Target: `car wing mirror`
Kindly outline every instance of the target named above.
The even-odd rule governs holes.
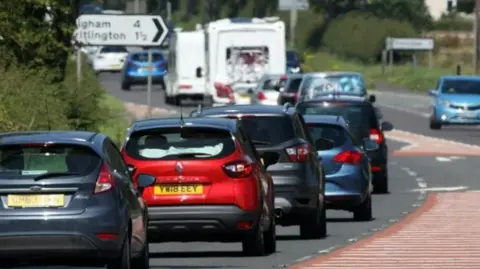
[[[383,123],[382,121],[381,127],[382,131],[392,131],[394,127],[392,123],[385,121]]]
[[[379,149],[379,146],[377,142],[376,144],[376,142],[369,139],[365,139],[367,140],[364,140],[364,149],[367,151],[374,151]]]
[[[376,101],[376,96],[372,94],[372,95],[369,96],[369,100],[371,103],[375,103]]]
[[[199,66],[196,70],[196,76],[197,78],[201,78],[203,75],[202,68],[200,67]]]
[[[438,95],[438,91],[435,89],[431,89],[428,91],[428,95],[433,96],[437,96]]]
[[[140,192],[141,194],[145,188],[151,186],[155,183],[156,179],[154,176],[147,174],[139,174],[137,177],[137,185]]]

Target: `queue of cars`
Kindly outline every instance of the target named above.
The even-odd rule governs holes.
[[[276,252],[276,226],[299,226],[300,237],[304,239],[320,239],[327,235],[326,210],[344,210],[352,213],[355,221],[370,221],[373,217],[372,195],[374,191],[388,193],[388,158],[386,141],[383,133],[394,127],[384,120],[365,90],[341,88],[348,84],[338,76],[351,77],[357,88],[363,80],[358,73],[337,73],[290,75],[275,78],[282,83],[273,87],[297,95],[295,106],[278,95],[276,100],[283,100],[283,105],[256,104],[223,106],[200,109],[187,117],[140,120],[132,124],[119,150],[107,136],[91,132],[34,132],[3,134],[0,149],[0,177],[2,208],[0,214],[9,221],[1,223],[4,231],[0,259],[46,259],[69,264],[92,264],[121,269],[150,267],[148,243],[175,241],[180,242],[201,241],[240,242],[245,255],[262,256]],[[268,87],[259,84],[259,91],[269,91]],[[291,86],[299,90],[286,90]],[[27,235],[29,244],[24,245]]]

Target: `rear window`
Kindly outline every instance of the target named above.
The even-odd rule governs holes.
[[[286,92],[290,92],[294,93],[298,92],[300,84],[301,84],[302,80],[302,78],[295,78],[290,80],[288,85],[286,89]]]
[[[139,53],[132,55],[132,59],[133,61],[144,62],[148,62],[148,53],[146,52],[144,53]],[[162,54],[158,53],[153,53],[152,56],[152,62],[156,62],[164,60],[164,58]]]
[[[339,147],[343,145],[348,141],[348,137],[344,129],[338,126],[331,125],[325,124],[317,124],[307,123],[308,130],[312,140],[317,146],[317,141],[321,138],[328,140],[332,142],[333,147]],[[317,147],[318,150],[327,150],[330,148],[326,149],[321,147]]]
[[[0,178],[23,177],[34,177],[42,174],[53,173],[73,173],[81,175],[87,175],[95,171],[102,163],[101,158],[93,151],[89,148],[83,146],[63,144],[41,144],[37,145],[8,145],[0,147]]]
[[[226,131],[212,128],[195,128],[188,127],[184,128],[165,128],[140,131],[132,134],[126,146],[126,153],[133,158],[141,160],[164,160],[187,159],[213,159],[225,157],[233,153],[235,149],[235,145],[231,133]]]
[[[242,118],[242,122],[246,131],[250,137],[256,145],[275,145],[295,138],[295,134],[293,128],[292,120],[287,116],[263,117],[250,117]]]
[[[103,47],[100,52],[101,53],[128,53],[128,51],[125,47],[121,46],[106,46],[108,47]]]
[[[308,115],[328,115],[341,116],[348,122],[350,126],[358,127],[377,128],[377,122],[375,114],[373,111],[373,107],[367,103],[344,103],[324,102],[326,103],[301,104],[296,108],[301,114]]]

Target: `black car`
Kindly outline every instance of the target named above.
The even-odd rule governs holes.
[[[211,108],[198,112],[196,117],[218,117],[235,118],[240,120],[255,146],[258,152],[267,158],[270,165],[267,170],[272,176],[275,188],[275,211],[278,224],[285,226],[300,225],[300,234],[302,238],[320,238],[326,236],[326,221],[324,201],[325,184],[323,167],[317,158],[315,149],[307,129],[302,115],[287,104],[283,106],[241,105]]]
[[[371,160],[371,167],[373,175],[373,183],[375,192],[380,193],[388,193],[388,149],[385,136],[383,132],[392,130],[394,126],[390,123],[385,121],[381,122],[381,115],[379,110],[370,102],[362,97],[335,95],[333,96],[326,96],[310,100],[300,102],[296,105],[296,109],[303,115],[330,115],[343,116],[348,123],[350,130],[355,137],[359,140],[369,139],[379,144],[378,150],[370,151],[367,153]]]
[[[304,75],[302,74],[289,74],[285,76],[285,79],[283,83],[283,91],[280,92],[278,99],[278,103],[279,105],[283,105],[288,102],[294,105],[298,101],[299,87],[303,79]]]
[[[141,195],[143,188],[153,183],[154,177],[147,175],[138,175],[138,188],[134,185],[126,164],[114,143],[106,136],[98,133],[88,132],[59,131],[57,132],[35,132],[9,133],[0,135],[0,191],[1,201],[0,214],[2,221],[0,225],[0,261],[3,265],[19,261],[27,262],[31,259],[36,262],[40,259],[48,264],[83,265],[106,265],[112,269],[126,269],[132,268],[149,269],[149,259],[148,242],[146,237],[147,221],[147,213]]]

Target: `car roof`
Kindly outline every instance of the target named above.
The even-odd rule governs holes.
[[[202,116],[225,115],[248,114],[279,114],[288,115],[292,113],[292,110],[290,106],[277,106],[255,105],[233,105],[231,106],[225,106],[208,108],[197,114],[197,116]]]
[[[193,126],[196,127],[204,127],[222,129],[229,132],[236,133],[237,119],[213,118],[189,117],[182,119],[178,117],[174,118],[159,118],[149,119],[137,121],[130,127],[130,131],[133,132],[147,130],[157,128],[169,128],[182,126],[189,127]]]
[[[444,80],[446,79],[450,80],[471,80],[480,81],[480,76],[461,75],[460,75],[448,75],[440,77],[442,78],[440,79]]]
[[[340,126],[345,128],[347,127],[347,123],[343,117],[342,116],[324,115],[303,115],[305,122],[310,123],[322,123],[327,124]]]
[[[318,72],[306,73],[303,75],[310,76],[315,76],[322,77],[335,76],[348,75],[352,75],[363,76],[362,74],[358,72],[342,71],[326,71],[322,72]]]
[[[100,133],[84,131],[33,131],[29,132],[13,132],[0,134],[0,143],[3,145],[26,144],[35,143],[45,143],[49,142],[85,146],[92,149],[102,156],[103,155],[102,142],[106,137],[106,136]]]
[[[299,104],[302,103],[309,103],[328,102],[337,101],[341,102],[362,103],[368,103],[365,97],[359,96],[337,94],[331,95],[319,96],[313,99],[310,99],[299,102]]]

